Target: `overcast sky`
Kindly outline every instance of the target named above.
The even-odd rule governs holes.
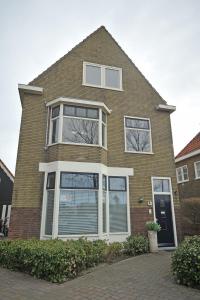
[[[105,25],[110,32],[144,75],[168,103],[177,106],[177,110],[172,116],[172,125],[175,154],[181,150],[200,129],[200,0],[127,0],[122,1],[114,0],[83,0],[18,0],[6,1],[0,0],[0,86],[1,90],[0,105],[1,112],[0,123],[0,157],[14,173],[15,168],[21,112],[20,100],[18,93],[17,84],[22,83],[26,84],[67,52],[78,43],[100,26]]]

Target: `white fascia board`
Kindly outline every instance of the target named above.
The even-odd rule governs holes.
[[[200,149],[199,149],[197,150],[196,150],[192,152],[182,156],[183,157],[180,157],[176,159],[175,160],[176,163],[186,159],[194,156],[200,154]]]
[[[43,89],[42,87],[38,87],[29,85],[22,84],[18,84],[18,88],[20,92],[22,92],[34,94],[41,94],[43,93]]]
[[[79,99],[73,98],[60,97],[58,98],[53,100],[46,103],[46,107],[51,106],[57,103],[69,103],[81,105],[90,106],[105,108],[103,109],[109,114],[111,114],[112,110],[109,109],[103,102],[88,100]]]
[[[89,172],[96,173],[102,173],[109,176],[133,176],[134,174],[134,170],[133,168],[113,167],[107,167],[106,165],[99,163],[82,162],[62,161],[53,161],[55,162],[45,163],[39,163],[39,171],[42,172],[46,172],[48,173],[57,171],[70,172],[81,172],[85,173]]]
[[[0,168],[2,168],[2,169],[6,175],[10,178],[13,183],[14,181],[14,177],[10,172],[0,160]]]
[[[163,111],[171,113],[175,111],[176,111],[176,106],[170,105],[160,104],[155,108],[159,111]]]

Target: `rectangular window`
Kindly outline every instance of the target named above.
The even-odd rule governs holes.
[[[71,173],[61,172],[61,184],[59,207],[58,235],[72,235],[97,234],[98,232],[98,174],[88,173]]]
[[[107,117],[105,113],[103,111],[102,114],[102,145],[103,147],[107,147]]]
[[[128,152],[151,153],[152,151],[151,134],[150,121],[149,119],[145,119],[130,117],[125,117],[125,148],[127,152]]]
[[[102,182],[103,196],[102,203],[103,219],[103,233],[106,233],[107,231],[107,211],[106,207],[107,205],[107,177],[108,176],[104,175],[102,177]]]
[[[198,179],[200,178],[200,161],[198,161],[194,163],[195,171],[195,178]]]
[[[127,232],[127,202],[126,181],[126,177],[109,177],[109,209],[110,227],[110,231],[111,233],[120,232]]]
[[[49,173],[47,177],[47,187],[46,185],[47,193],[47,197],[46,210],[45,227],[45,235],[52,235],[53,220],[54,202],[54,198],[55,180],[55,172],[51,172],[53,173]]]
[[[188,172],[188,170],[187,165],[185,165],[176,169],[177,178],[177,182],[180,183],[184,182],[189,181]]]
[[[83,65],[83,84],[86,85],[96,87],[111,89],[118,90],[122,90],[122,69],[120,68],[102,65],[84,62]]]
[[[93,144],[97,146],[99,138],[98,134],[99,120],[99,114],[98,109],[80,107],[76,107],[65,105],[64,104],[63,116],[64,114],[63,120],[63,124],[62,141],[68,143]]]
[[[60,106],[55,106],[57,107],[52,107],[51,112],[51,123],[50,128],[51,132],[50,139],[50,143],[53,144],[58,142],[59,123]]]

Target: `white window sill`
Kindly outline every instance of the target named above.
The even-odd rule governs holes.
[[[129,151],[123,151],[126,153],[137,154],[141,154],[154,155],[154,153],[152,152],[143,152]]]
[[[54,143],[46,145],[47,148],[55,145],[71,145],[82,146],[97,147],[102,148],[107,151],[109,149],[103,146],[101,146],[97,144],[89,144],[73,143],[57,142],[58,143]]]
[[[118,88],[107,87],[96,85],[89,84],[85,83],[82,83],[83,86],[91,87],[96,88],[104,89],[118,91],[125,91],[121,88],[122,89]]]
[[[200,177],[195,177],[195,180],[200,180]]]
[[[189,182],[189,178],[188,180],[181,181],[177,181],[178,184]]]

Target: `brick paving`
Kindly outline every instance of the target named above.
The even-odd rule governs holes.
[[[0,268],[0,300],[54,300],[85,300],[97,299],[113,300],[111,299],[138,300],[174,300],[191,300],[200,299],[200,291],[176,284],[173,279],[170,273],[170,259],[171,253],[167,252],[160,252],[157,254],[150,254],[128,259],[111,265],[104,264],[99,266],[88,273],[76,279],[72,280],[60,285],[52,284],[42,280],[38,280],[28,275],[22,273],[14,272]]]

